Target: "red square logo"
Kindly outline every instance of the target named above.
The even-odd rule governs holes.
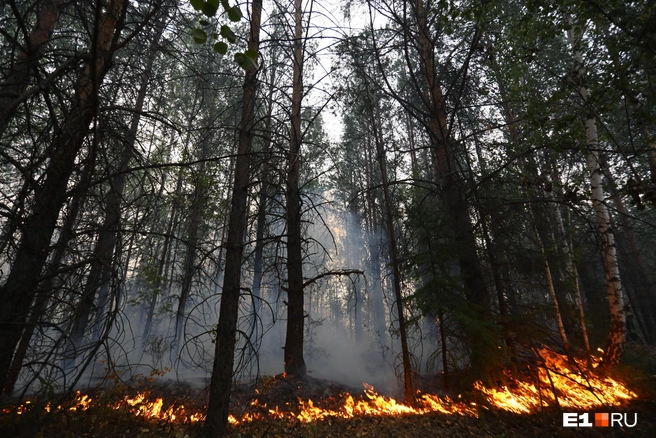
[[[607,413],[595,413],[595,427],[609,427],[609,414]]]

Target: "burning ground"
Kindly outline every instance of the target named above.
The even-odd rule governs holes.
[[[363,389],[349,388],[334,382],[312,378],[288,378],[282,375],[261,378],[256,385],[239,385],[233,397],[231,437],[267,436],[272,437],[361,437],[484,436],[499,437],[522,436],[600,436],[656,436],[656,421],[651,418],[656,409],[650,390],[643,385],[651,380],[636,376],[627,383],[617,377],[601,374],[594,365],[592,371],[586,371],[585,363],[544,348],[535,352],[541,363],[514,373],[508,372],[490,388],[478,382],[464,394],[436,395],[418,392],[412,406],[397,401],[393,398],[377,394],[373,388],[365,384]],[[164,383],[149,379],[143,379],[130,387],[119,384],[61,400],[51,393],[49,399],[2,406],[0,417],[0,436],[99,437],[165,436],[178,438],[193,437],[199,434],[204,414],[206,394],[182,384]],[[632,428],[586,429],[567,429],[562,427],[562,412],[629,412],[638,414],[638,425]]]

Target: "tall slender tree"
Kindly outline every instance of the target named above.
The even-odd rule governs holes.
[[[247,227],[247,205],[249,190],[249,175],[254,128],[256,123],[255,114],[255,104],[258,85],[257,74],[259,69],[252,67],[246,70],[244,79],[241,118],[239,125],[239,137],[237,155],[235,163],[234,178],[227,237],[224,276],[218,324],[216,330],[215,352],[210,387],[208,409],[203,433],[207,438],[224,436],[227,428],[234,366],[234,358],[241,283],[241,267],[243,258],[244,238]],[[250,30],[247,48],[256,54],[259,50],[262,7],[262,0],[254,0],[251,5]]]

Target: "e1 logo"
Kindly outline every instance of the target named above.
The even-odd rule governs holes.
[[[630,423],[631,418],[629,413],[594,413],[594,425],[590,420],[590,413],[584,413],[579,414],[575,413],[563,413],[563,427],[612,427],[616,426],[623,427],[633,427],[637,425],[637,413],[633,413],[632,423]]]
[[[578,413],[563,413],[563,427],[592,427],[593,425],[589,420],[589,413],[576,414]]]

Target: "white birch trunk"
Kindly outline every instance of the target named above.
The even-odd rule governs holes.
[[[626,330],[626,320],[620,275],[614,239],[611,227],[610,214],[605,202],[606,197],[602,185],[602,171],[599,161],[599,144],[596,121],[592,115],[585,119],[585,128],[587,148],[587,166],[589,174],[591,190],[591,198],[601,239],[601,253],[606,275],[607,288],[610,310],[610,324],[606,350],[602,361],[607,365],[612,366],[619,364],[623,350]],[[576,36],[571,28],[567,34],[573,53],[575,68],[578,77],[583,77],[583,58],[577,47]],[[578,89],[585,106],[588,100],[588,90],[581,84]]]

